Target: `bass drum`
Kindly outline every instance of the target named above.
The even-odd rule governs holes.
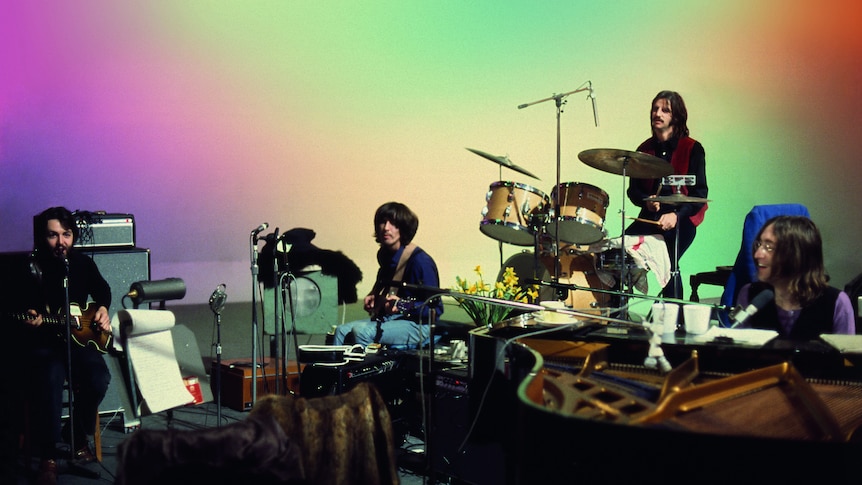
[[[610,289],[601,280],[596,269],[596,255],[588,253],[571,253],[559,254],[561,263],[559,283],[593,289]],[[543,281],[553,281],[555,259],[553,255],[541,254],[537,260],[532,252],[524,251],[508,258],[498,274],[498,281],[501,280],[506,267],[512,267],[520,282],[534,277]],[[600,314],[600,309],[608,306],[610,298],[609,294],[581,289],[569,289],[565,299],[567,306],[575,310],[596,314]],[[539,301],[559,300],[554,287],[544,286],[539,289]]]

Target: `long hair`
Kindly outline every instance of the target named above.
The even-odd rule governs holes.
[[[64,207],[50,207],[34,217],[33,222],[34,249],[38,252],[47,253],[47,224],[49,220],[54,219],[58,220],[64,229],[72,231],[73,237],[73,245],[78,243],[80,232],[75,215],[70,211]]]
[[[657,100],[662,99],[666,99],[670,105],[672,113],[671,125],[673,128],[672,138],[679,139],[690,134],[687,125],[687,109],[684,101],[681,95],[677,92],[668,90],[664,90],[659,92],[654,98],[650,106],[650,122],[652,119],[652,108]]]
[[[401,246],[405,246],[412,241],[418,229],[419,219],[406,205],[396,202],[389,202],[380,206],[377,210],[374,217],[374,237],[376,242],[381,243],[379,226],[387,221],[391,223],[399,229]]]
[[[788,289],[797,302],[804,307],[819,297],[828,286],[828,278],[824,265],[821,234],[813,221],[805,216],[777,216],[767,221],[758,233],[756,240],[760,239],[765,228],[771,224],[776,243],[772,258],[772,275],[788,280]]]

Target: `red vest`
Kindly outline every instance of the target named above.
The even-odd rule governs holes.
[[[674,170],[674,175],[683,175],[688,174],[690,155],[696,141],[690,137],[684,136],[679,139],[678,144],[671,157],[671,164]],[[708,204],[704,203],[700,210],[696,213],[689,217],[694,226],[698,226],[704,219]],[[649,138],[640,145],[637,150],[638,151],[655,156],[656,154],[653,148],[652,138]],[[688,195],[688,186],[682,186],[681,190],[683,194]]]

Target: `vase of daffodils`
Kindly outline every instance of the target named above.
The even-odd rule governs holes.
[[[489,283],[484,280],[481,266],[477,266],[474,271],[477,275],[477,280],[471,284],[466,278],[456,277],[456,285],[454,290],[465,294],[524,303],[533,303],[538,297],[538,291],[535,285],[525,286],[519,285],[519,280],[512,267],[506,267],[499,281]],[[455,297],[459,304],[466,312],[477,326],[487,326],[507,319],[514,308],[494,304],[487,302]]]

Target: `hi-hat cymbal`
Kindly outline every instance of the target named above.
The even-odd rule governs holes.
[[[578,156],[581,161],[588,165],[603,171],[633,178],[644,178],[648,179],[664,177],[673,174],[673,167],[663,159],[645,153],[616,149],[591,149],[580,152]]]
[[[692,197],[682,194],[674,194],[667,196],[659,196],[646,198],[644,201],[656,202],[674,205],[674,204],[691,203],[706,203],[712,201],[707,198]]]
[[[525,169],[515,164],[506,156],[497,156],[478,150],[470,148],[465,148],[468,150],[501,166],[506,167],[538,180],[540,180],[539,178]]]

